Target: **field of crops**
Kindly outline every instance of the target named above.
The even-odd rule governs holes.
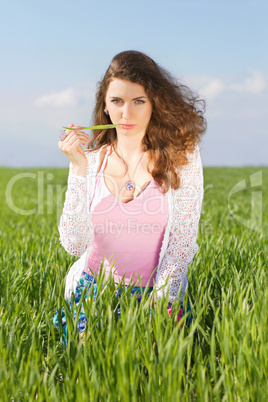
[[[189,329],[185,324],[185,317],[178,325],[174,313],[169,317],[166,308],[167,300],[162,299],[162,303],[152,316],[149,328],[150,299],[144,298],[139,308],[130,302],[129,292],[123,293],[120,302],[122,323],[113,312],[116,308],[113,282],[109,282],[104,292],[98,294],[94,310],[91,301],[85,305],[89,322],[84,345],[78,337],[75,320],[68,319],[68,347],[64,347],[60,341],[61,335],[53,325],[53,314],[62,307],[69,308],[63,298],[65,273],[76,258],[67,254],[59,243],[57,226],[61,212],[67,180],[67,169],[1,169],[0,189],[2,197],[0,214],[1,218],[0,331],[0,401],[9,401],[175,401],[268,401],[268,298],[267,275],[268,229],[268,168],[204,168],[205,192],[198,239],[199,249],[189,270],[189,285],[188,294],[194,319]]]

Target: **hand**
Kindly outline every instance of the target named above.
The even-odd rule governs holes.
[[[83,127],[78,126],[74,127],[74,124],[69,124],[70,129],[65,131],[66,136],[63,140],[58,142],[59,149],[66,154],[68,158],[69,158],[73,165],[74,169],[82,171],[86,171],[87,160],[84,149],[82,148],[81,144],[85,145],[89,140],[89,135],[81,131],[77,130],[71,130],[73,128],[83,129]]]

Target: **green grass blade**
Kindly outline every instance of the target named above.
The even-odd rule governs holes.
[[[109,124],[107,125],[101,125],[86,127],[77,128],[67,127],[63,126],[64,129],[71,129],[73,131],[77,130],[81,130],[84,129],[82,130],[95,129],[109,129],[119,127],[123,125],[119,125]]]

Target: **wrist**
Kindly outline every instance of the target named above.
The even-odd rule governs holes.
[[[85,177],[86,177],[87,165],[87,163],[78,165],[73,164],[72,169],[73,174],[79,175]]]

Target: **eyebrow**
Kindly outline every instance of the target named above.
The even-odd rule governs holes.
[[[139,96],[141,97],[137,97],[131,100],[137,100],[143,98],[149,98],[146,96]],[[114,96],[112,97],[109,98],[111,99],[122,99],[122,98]]]

